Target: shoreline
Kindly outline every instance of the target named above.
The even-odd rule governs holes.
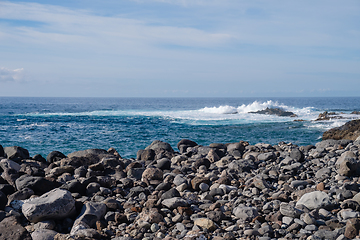
[[[177,143],[177,152],[166,142],[154,141],[147,147],[138,151],[136,159],[123,159],[116,150],[89,149],[71,153],[67,156],[54,150],[45,159],[38,155],[30,157],[26,149],[15,147],[0,147],[0,158],[3,148],[8,157],[0,160],[2,170],[0,182],[0,227],[9,235],[21,234],[18,239],[43,239],[46,235],[59,239],[145,239],[238,239],[352,239],[358,237],[360,226],[360,181],[359,140],[323,140],[314,145],[300,146],[282,142],[276,145],[261,143],[251,145],[246,142],[226,143],[213,143],[208,146],[202,146],[190,140],[183,139]]]

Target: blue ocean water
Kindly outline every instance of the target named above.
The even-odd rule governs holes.
[[[0,143],[3,147],[16,145],[28,149],[31,155],[40,154],[45,157],[50,152],[56,150],[67,154],[74,151],[92,148],[101,148],[106,149],[113,147],[119,152],[121,156],[126,158],[135,157],[137,150],[145,148],[154,140],[161,140],[170,143],[175,150],[177,142],[184,138],[191,139],[199,144],[206,145],[217,142],[222,143],[237,142],[242,140],[254,144],[261,142],[276,144],[282,141],[302,145],[314,144],[321,140],[322,133],[328,129],[339,126],[353,118],[360,118],[360,115],[349,114],[360,109],[360,97],[336,98],[40,98],[0,97]],[[298,114],[296,118],[254,114],[249,112],[263,110],[267,107],[277,107]],[[328,121],[314,121],[323,111],[334,111],[341,114],[347,119],[336,119]],[[293,121],[301,119],[306,121]]]

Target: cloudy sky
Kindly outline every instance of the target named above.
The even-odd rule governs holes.
[[[355,0],[305,0],[301,1],[259,0],[253,1],[239,0],[107,0],[7,1],[0,0],[0,96],[114,97],[204,97],[349,96],[360,96],[360,0]]]

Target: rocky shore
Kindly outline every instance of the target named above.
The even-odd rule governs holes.
[[[309,146],[299,146],[282,142],[276,145],[261,143],[250,145],[246,142],[226,143],[215,143],[202,147],[192,140],[183,139],[178,142],[176,152],[167,142],[155,141],[146,148],[138,151],[136,159],[123,159],[115,149],[91,149],[74,152],[66,156],[58,151],[50,152],[46,159],[39,155],[30,156],[27,150],[17,146],[0,148],[0,239],[32,239],[36,240],[59,239],[109,239],[120,240],[141,239],[145,240],[168,239],[211,239],[216,240],[229,239],[330,239],[339,240],[360,238],[360,177],[360,137],[355,140],[325,140]]]

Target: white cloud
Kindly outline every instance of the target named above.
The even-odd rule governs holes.
[[[18,82],[22,80],[24,75],[24,70],[23,68],[15,69],[9,69],[4,67],[0,67],[0,82]]]

